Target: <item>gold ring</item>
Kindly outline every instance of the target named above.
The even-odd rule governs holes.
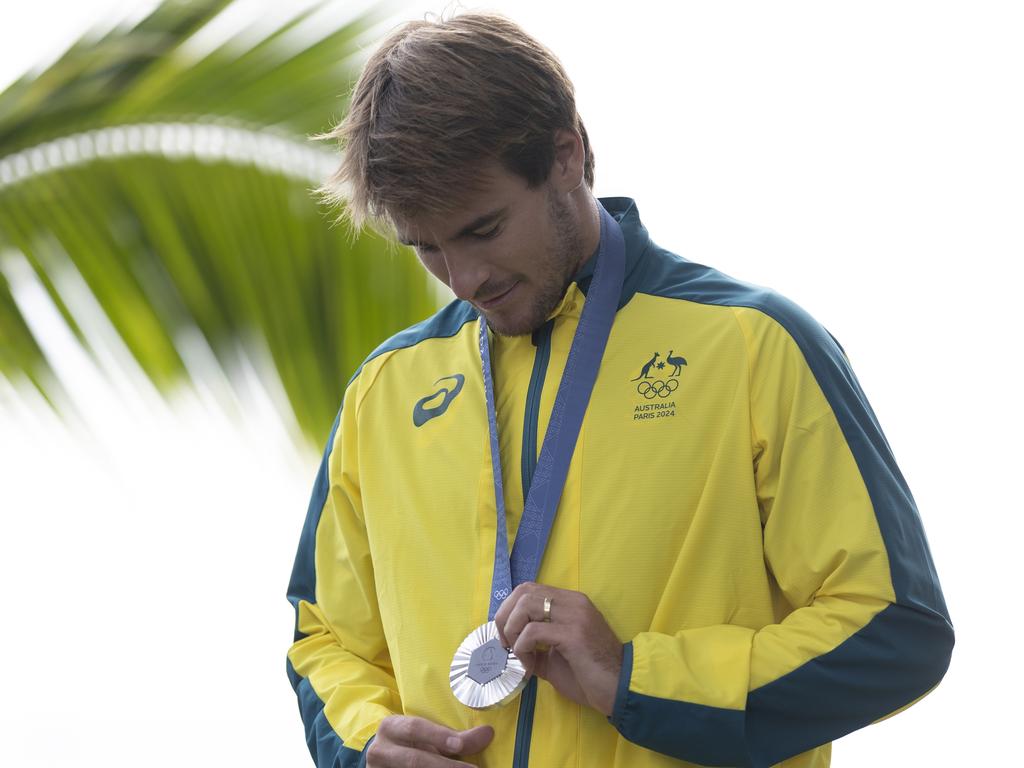
[[[551,622],[551,613],[552,601],[550,597],[545,597],[543,605],[543,622]]]

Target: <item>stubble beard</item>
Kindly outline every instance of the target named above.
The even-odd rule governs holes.
[[[488,324],[498,335],[511,337],[529,334],[541,327],[562,299],[582,258],[583,241],[579,226],[574,222],[568,207],[549,191],[547,197],[547,212],[554,229],[554,242],[543,272],[539,278],[539,289],[531,302],[526,316],[522,321],[507,325],[501,325],[488,318]]]

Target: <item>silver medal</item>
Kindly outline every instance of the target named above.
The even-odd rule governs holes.
[[[490,621],[473,630],[460,645],[454,655],[450,670],[450,685],[454,695],[462,703],[474,709],[486,709],[503,705],[514,699],[528,682],[525,668],[514,652],[501,646],[495,621]]]

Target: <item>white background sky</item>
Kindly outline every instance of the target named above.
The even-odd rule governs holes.
[[[1021,430],[1021,338],[1017,319],[1024,204],[1024,12],[1017,2],[615,2],[548,2],[492,2],[558,53],[577,86],[579,106],[596,151],[598,195],[632,195],[655,241],[688,258],[776,289],[804,306],[842,342],[920,507],[958,636],[951,670],[938,690],[906,713],[836,742],[833,766],[969,766],[1012,763],[1019,717],[1021,623],[1016,565],[1024,532],[1017,444]],[[0,655],[8,672],[0,688],[0,765],[13,766],[305,765],[309,760],[283,662],[293,621],[284,593],[318,457],[294,454],[265,392],[241,396],[249,417],[244,428],[217,414],[210,391],[184,392],[172,407],[134,386],[132,366],[108,339],[114,384],[104,379],[66,342],[58,324],[48,324],[48,349],[86,417],[71,431],[0,386]],[[0,2],[0,87],[56,52],[109,10],[149,6],[112,0]],[[404,19],[446,7],[426,2],[405,5]],[[266,11],[277,4],[254,0],[247,5]]]

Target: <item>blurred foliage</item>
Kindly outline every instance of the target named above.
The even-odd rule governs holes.
[[[333,223],[336,213],[318,205],[310,191],[338,164],[337,150],[313,143],[306,137],[330,128],[343,115],[345,100],[382,13],[370,11],[326,29],[312,7],[270,32],[260,33],[258,20],[206,54],[190,54],[187,42],[229,6],[229,0],[166,1],[136,25],[85,36],[42,73],[21,78],[0,95],[0,254],[21,253],[83,346],[94,354],[60,273],[73,265],[144,372],[165,394],[189,378],[180,341],[199,331],[228,375],[239,376],[238,349],[257,344],[267,349],[304,436],[319,446],[333,421],[345,384],[366,354],[381,340],[435,310],[437,299],[426,275],[409,252]],[[11,380],[28,379],[49,401],[64,403],[61,386],[0,270],[0,374]]]

